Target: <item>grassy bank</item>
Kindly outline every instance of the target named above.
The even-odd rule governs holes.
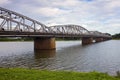
[[[85,73],[76,72],[60,71],[53,71],[41,70],[25,69],[16,68],[12,69],[0,68],[0,80],[119,80],[119,78],[113,77],[108,75],[104,73],[93,72]]]
[[[120,38],[118,39],[112,39],[115,40],[120,40]]]

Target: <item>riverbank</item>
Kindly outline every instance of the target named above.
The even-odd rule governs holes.
[[[12,41],[33,41],[35,39],[31,38],[9,38],[5,37],[7,38],[0,38],[0,41],[5,41],[3,42]],[[81,39],[76,39],[70,38],[72,39],[67,38],[69,39],[65,38],[67,39],[61,38],[56,38],[56,41],[69,41],[73,40],[76,41]]]
[[[120,78],[115,77],[111,76],[108,75],[108,74],[96,72],[87,72],[89,73],[85,72],[87,73],[83,72],[77,72],[61,71],[55,71],[41,70],[29,69],[13,68],[0,68],[0,80],[120,80]]]
[[[118,39],[111,39],[114,40],[120,40],[120,38]]]

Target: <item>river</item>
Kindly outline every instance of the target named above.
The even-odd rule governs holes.
[[[41,69],[56,70],[62,70],[75,71],[79,71],[86,72],[93,71],[106,72],[112,75],[115,75],[116,71],[120,71],[120,40],[108,40],[110,41],[106,41],[92,44],[83,46],[81,45],[81,41],[56,41],[56,50],[50,50],[34,51],[34,43],[32,42],[0,42],[0,67],[14,67],[31,68]]]

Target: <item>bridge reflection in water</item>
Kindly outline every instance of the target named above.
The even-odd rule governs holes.
[[[55,57],[56,53],[56,50],[34,50],[34,55],[35,59],[46,58],[48,58]]]

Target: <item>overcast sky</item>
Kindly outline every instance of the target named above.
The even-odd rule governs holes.
[[[46,25],[50,25],[73,24],[80,25],[89,30],[90,31],[98,31],[106,33],[112,33],[110,34],[120,33],[120,0],[0,0],[0,4],[2,8],[3,7],[17,12],[34,19],[39,21]]]

